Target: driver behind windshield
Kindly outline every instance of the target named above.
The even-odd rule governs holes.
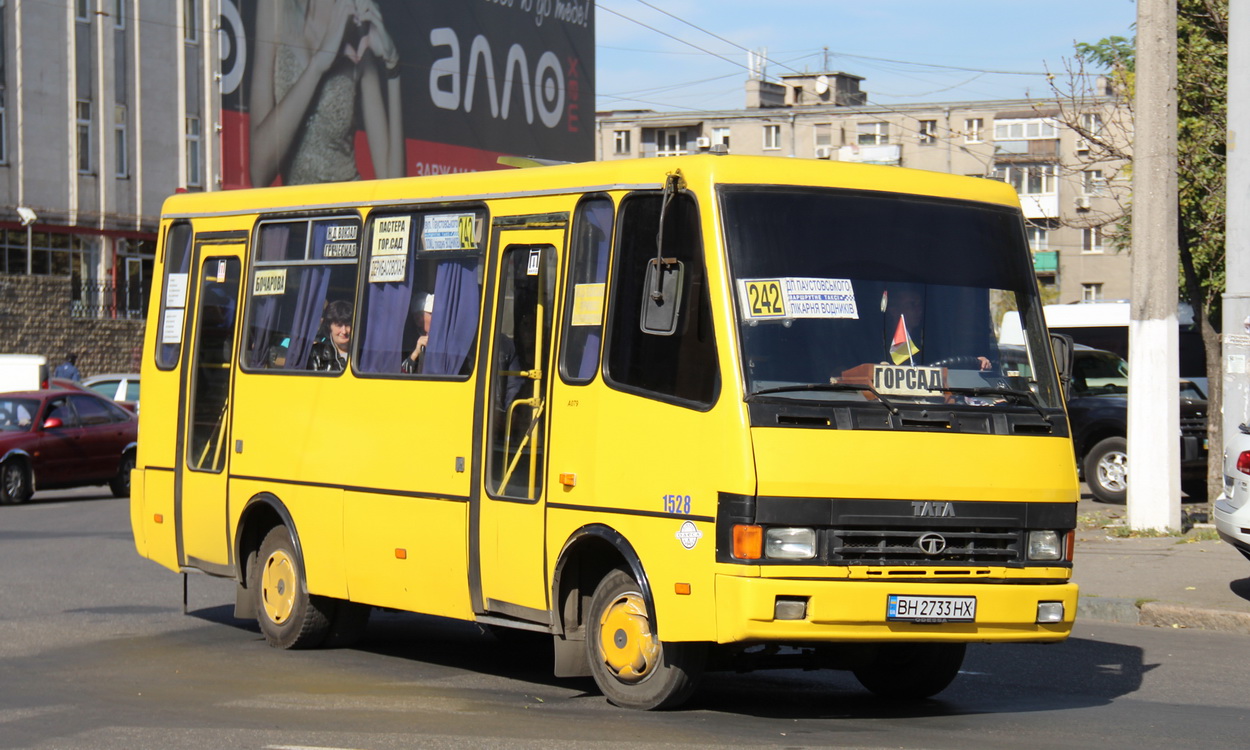
[[[938,339],[937,330],[944,322],[935,319],[929,324],[933,330],[926,331],[925,319],[926,307],[935,301],[928,299],[924,285],[907,283],[892,283],[882,293],[881,309],[884,317],[884,355],[882,361],[898,365],[923,365],[957,367],[963,366],[969,369],[991,370],[992,361],[982,353],[943,351]],[[929,345],[926,349],[926,333],[928,333]]]

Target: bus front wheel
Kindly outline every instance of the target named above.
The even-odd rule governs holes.
[[[254,593],[258,623],[263,634],[271,646],[286,649],[315,648],[324,641],[330,628],[331,600],[308,594],[306,583],[302,578],[302,568],[289,533],[285,526],[277,526],[268,532],[261,544],[250,573],[248,586]]]
[[[863,686],[873,693],[884,698],[900,700],[917,700],[930,697],[944,690],[957,675],[964,659],[966,648],[965,643],[881,643],[868,661],[853,669],[854,675]]]
[[[587,623],[587,658],[595,681],[608,700],[617,706],[644,710],[674,707],[685,701],[694,690],[705,663],[705,645],[700,643],[663,643],[651,628],[647,602],[638,583],[624,571],[614,570],[599,583],[591,600]]]

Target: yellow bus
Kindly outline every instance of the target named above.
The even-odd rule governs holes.
[[[363,629],[372,606],[550,634],[557,676],[592,676],[613,704],[644,709],[678,705],[708,670],[807,663],[851,671],[870,692],[903,699],[935,695],[956,676],[968,642],[1060,642],[1072,630],[1077,592],[1070,575],[1078,487],[1058,370],[1048,338],[1017,197],[1001,182],[886,167],[707,154],[410,179],[175,195],[164,206],[143,361],[144,394],[130,514],[138,553],[170,569],[234,579],[239,616],[255,617],[272,646],[306,648],[350,643]],[[1025,342],[1009,351],[996,345],[995,322],[1016,310]]]

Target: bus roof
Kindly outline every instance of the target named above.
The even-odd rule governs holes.
[[[666,174],[679,169],[688,183],[721,184],[817,185],[952,198],[1014,207],[1019,205],[1014,189],[999,181],[904,168],[791,158],[700,154],[688,156],[597,162],[433,176],[285,187],[175,194],[166,200],[162,212],[166,217],[249,214],[268,209],[288,209],[294,206],[311,209],[442,200],[467,200],[511,195],[518,196],[661,187]]]

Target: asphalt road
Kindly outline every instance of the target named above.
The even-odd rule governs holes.
[[[712,675],[689,705],[680,711],[643,713],[620,710],[605,702],[589,680],[555,680],[545,649],[502,644],[473,625],[397,613],[376,615],[364,641],[355,649],[283,652],[267,647],[253,624],[232,619],[233,583],[199,576],[189,578],[189,614],[183,615],[181,577],[135,555],[129,535],[127,504],[98,491],[38,494],[28,505],[0,507],[0,748],[178,749],[187,748],[308,748],[509,747],[554,749],[605,746],[643,747],[1072,748],[1234,747],[1245,743],[1250,678],[1243,664],[1250,636],[1081,622],[1069,642],[1048,646],[974,646],[956,683],[933,701],[897,706],[869,696],[846,673],[786,671]]]

